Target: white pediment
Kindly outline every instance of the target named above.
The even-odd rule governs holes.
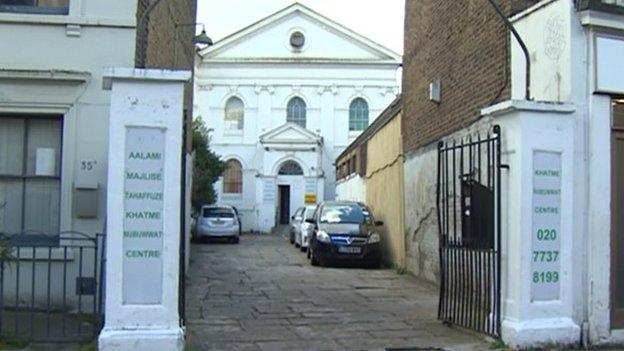
[[[392,63],[401,64],[401,56],[377,43],[358,34],[298,3],[296,3],[239,31],[219,41],[212,46],[204,49],[199,53],[204,61],[250,61],[254,62],[271,61],[304,62],[315,61],[343,61]],[[295,31],[303,32],[305,44],[301,50],[294,49],[290,44],[290,36]]]
[[[286,123],[274,129],[264,133],[259,136],[260,143],[267,145],[269,144],[276,145],[274,144],[287,145],[299,145],[303,144],[314,145],[320,145],[322,142],[322,137],[294,123]]]

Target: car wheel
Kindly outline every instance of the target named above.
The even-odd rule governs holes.
[[[320,263],[314,254],[313,249],[310,253],[310,261],[312,266],[319,266],[319,262]]]
[[[294,246],[297,248],[301,247],[300,246],[300,243],[299,245],[295,240]]]
[[[300,246],[300,251],[303,252],[307,252],[307,250],[308,252],[307,247]]]
[[[293,244],[295,243],[294,237],[294,233],[292,231],[290,234],[290,243]]]
[[[240,240],[239,241],[239,237],[235,237],[232,239],[232,243],[237,244],[238,244]]]

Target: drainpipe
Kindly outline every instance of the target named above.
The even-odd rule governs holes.
[[[509,20],[498,5],[492,0],[488,0],[491,5],[495,10],[499,16],[503,21],[505,25],[511,32],[519,44],[524,54],[525,58],[526,65],[525,80],[525,100],[531,100],[530,85],[530,59],[528,50],[525,44],[511,22]]]
[[[136,63],[137,68],[145,68],[146,62],[147,39],[148,31],[147,26],[150,13],[152,12],[161,1],[162,0],[154,0],[146,9],[142,15],[137,25],[137,31],[139,35],[137,37],[137,41],[135,50],[138,55],[138,59]]]

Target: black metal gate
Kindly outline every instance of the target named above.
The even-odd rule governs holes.
[[[90,340],[97,336],[102,324],[101,305],[103,272],[104,234],[94,236],[75,232],[64,232],[55,236],[44,235],[20,234],[9,236],[0,236],[0,276],[0,337],[29,341],[65,342]]]
[[[501,270],[501,214],[500,209],[501,195],[500,130],[499,126],[494,126],[492,132],[483,138],[479,135],[462,140],[449,143],[440,142],[438,146],[438,166],[437,201],[439,236],[439,254],[441,278],[438,314],[438,318],[444,322],[464,327],[495,336],[500,336],[501,314]]]

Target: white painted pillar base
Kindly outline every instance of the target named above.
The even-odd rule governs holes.
[[[184,333],[181,328],[173,329],[157,329],[153,330],[147,329],[123,330],[117,330],[108,328],[104,328],[100,334],[98,344],[99,350],[121,350],[144,351],[180,351],[184,350]]]
[[[575,248],[574,243],[579,241],[580,232],[574,227],[574,202],[578,197],[575,188],[576,167],[575,144],[575,110],[573,105],[526,101],[507,101],[483,110],[481,114],[493,117],[493,123],[501,126],[502,162],[510,167],[502,172],[502,193],[501,210],[502,242],[501,337],[506,344],[513,348],[579,345],[581,332],[575,306],[575,292],[581,289],[580,271],[574,266]],[[552,232],[556,233],[556,237],[549,237]]]
[[[533,347],[536,345],[573,345],[579,342],[580,328],[571,318],[546,318],[544,319],[533,319],[520,322],[509,319],[505,319],[502,323],[501,331],[503,336],[503,340],[511,347],[520,349]]]

